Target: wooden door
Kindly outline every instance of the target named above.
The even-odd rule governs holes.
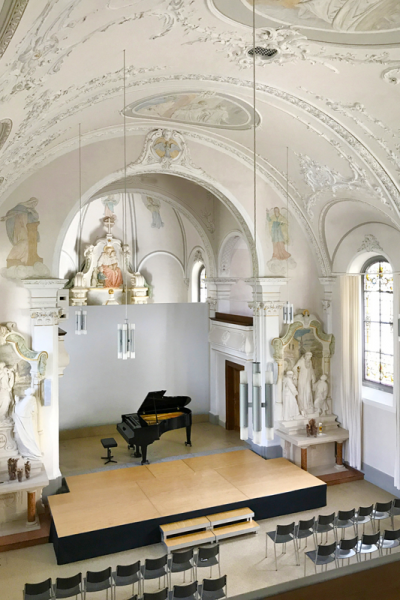
[[[240,431],[240,371],[244,370],[243,366],[226,360],[225,366],[226,386],[226,429],[231,430]]]

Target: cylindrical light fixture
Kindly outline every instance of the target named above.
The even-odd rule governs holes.
[[[283,323],[286,324],[292,324],[293,322],[293,305],[287,301],[285,305],[283,307]]]
[[[274,428],[273,405],[273,390],[274,376],[273,371],[268,369],[269,365],[267,365],[267,369],[265,373],[265,414],[266,436],[267,440],[273,440],[274,436]]]
[[[260,362],[253,362],[252,395],[253,393],[252,400],[253,426],[253,442],[258,445],[261,445],[262,419],[262,396],[261,381]]]
[[[75,311],[75,334],[80,335],[82,334],[85,335],[87,334],[87,311],[80,310],[76,310],[78,311]]]
[[[118,359],[126,360],[129,358],[135,358],[135,324],[130,324],[126,318],[124,324],[118,324]]]
[[[240,372],[240,439],[246,441],[248,438],[248,409],[249,405],[248,398],[248,379],[247,372],[244,370]]]

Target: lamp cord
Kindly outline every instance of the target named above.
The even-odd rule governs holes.
[[[254,214],[254,245],[255,261],[253,273],[254,277],[253,295],[254,303],[254,311],[255,315],[254,324],[254,349],[255,363],[258,359],[258,338],[257,315],[257,303],[256,284],[257,246],[257,166],[256,156],[257,150],[256,125],[256,45],[256,23],[255,0],[253,0],[253,81],[253,173],[254,179],[253,183],[254,193],[254,204],[253,208]]]
[[[81,156],[81,123],[79,123],[78,146],[79,173],[79,226],[78,249],[78,273],[81,268],[81,252],[82,230],[82,225],[83,227],[82,218],[82,179]]]
[[[125,307],[126,321],[128,318],[128,289],[126,255],[125,253],[126,249],[126,227],[127,205],[127,165],[126,132],[126,52],[124,48],[123,55],[123,118],[124,140],[124,192],[123,215],[123,241],[124,251],[123,256],[124,260],[125,280]]]

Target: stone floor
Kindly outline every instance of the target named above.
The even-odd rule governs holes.
[[[289,544],[285,555],[279,555],[277,572],[274,567],[272,544],[268,558],[265,558],[265,533],[274,529],[277,523],[285,524],[320,513],[327,514],[340,509],[344,510],[391,499],[391,495],[366,481],[357,481],[352,483],[328,487],[328,505],[320,511],[295,514],[275,519],[260,521],[261,531],[256,535],[223,541],[220,546],[222,572],[228,575],[228,596],[235,595],[303,577],[304,569],[304,558],[302,549],[300,566],[296,566],[293,549]],[[119,564],[127,564],[150,557],[160,556],[165,552],[161,543],[155,545],[63,566],[57,566],[52,545],[51,544],[0,554],[0,600],[20,600],[24,583],[41,581],[49,577],[64,577],[88,570],[98,570]],[[99,468],[99,459],[102,449],[98,439],[85,439],[62,442],[61,453],[62,474],[71,474]],[[218,451],[241,445],[236,434],[205,422],[194,426],[192,452]],[[167,434],[151,449],[150,460],[160,460],[169,456],[179,456],[186,452],[181,440],[182,432],[176,431]],[[125,444],[115,453],[118,460],[125,461],[127,453]],[[131,589],[118,590],[117,600],[129,599]],[[146,581],[146,591],[156,590],[158,585]],[[199,580],[209,575],[208,569],[198,572]],[[181,583],[182,575],[173,575],[172,583]],[[104,600],[101,594],[93,594],[93,598]],[[307,575],[312,573],[311,562],[308,566]],[[390,522],[384,523],[381,528],[390,527]],[[218,575],[215,569],[213,575]]]

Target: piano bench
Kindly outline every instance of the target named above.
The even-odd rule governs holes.
[[[117,463],[117,461],[113,460],[112,461],[113,457],[111,453],[111,448],[119,446],[114,438],[102,438],[101,441],[103,448],[107,449],[107,456],[105,457],[100,457],[104,460],[106,460],[105,465],[111,462],[113,463]]]

